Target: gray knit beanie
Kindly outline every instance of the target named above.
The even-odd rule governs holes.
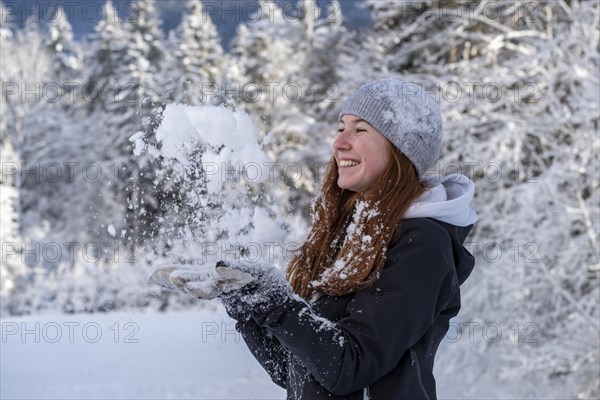
[[[375,81],[362,86],[350,95],[342,107],[338,119],[347,114],[354,115],[366,121],[381,133],[405,155],[414,164],[419,179],[434,162],[438,158],[442,140],[442,126],[440,109],[438,104],[432,96],[426,93],[420,85],[401,81],[397,79],[389,78]]]

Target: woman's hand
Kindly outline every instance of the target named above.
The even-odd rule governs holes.
[[[219,261],[214,269],[187,267],[179,265],[171,265],[160,267],[153,272],[150,278],[150,282],[171,290],[181,291],[199,299],[212,299],[219,297],[222,301],[228,314],[236,320],[249,320],[252,311],[263,313],[276,306],[280,305],[290,296],[291,288],[280,270],[266,263],[252,263],[236,261]]]
[[[150,277],[150,282],[158,285],[170,290],[180,291],[200,299],[213,299],[223,293],[227,293],[238,289],[253,281],[253,277],[249,274],[238,270],[230,270],[225,273],[219,273],[220,271],[197,267],[186,267],[179,265],[170,265],[157,268]]]
[[[248,284],[237,290],[225,292],[218,296],[222,301],[229,316],[240,321],[245,321],[250,318],[252,312],[263,314],[285,302],[291,295],[291,288],[288,283],[283,274],[278,268],[266,263],[231,262],[219,261],[216,266],[216,271],[223,276],[229,276],[240,272],[251,275],[253,280]]]

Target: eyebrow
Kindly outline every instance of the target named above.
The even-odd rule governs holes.
[[[357,118],[359,119],[357,119],[350,122],[358,123],[363,122],[368,122],[363,119]],[[339,123],[344,124],[346,124],[341,120],[340,119]]]

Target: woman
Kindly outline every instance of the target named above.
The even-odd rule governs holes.
[[[289,399],[435,399],[436,393],[433,371],[434,355],[449,326],[449,321],[460,309],[460,286],[469,275],[474,265],[474,258],[462,245],[477,217],[470,207],[475,185],[461,174],[424,179],[422,173],[436,161],[441,146],[442,132],[439,106],[420,86],[393,79],[383,79],[360,87],[343,105],[340,113],[338,135],[333,144],[333,156],[319,195],[313,204],[313,219],[308,237],[286,269],[285,279],[275,267],[239,262],[218,262],[215,279],[189,271],[170,268],[156,271],[151,281],[203,298],[220,297],[229,315],[238,320],[237,327],[251,351],[276,384],[287,389]]]

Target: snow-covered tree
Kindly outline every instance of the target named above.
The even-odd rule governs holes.
[[[155,122],[151,120],[156,103],[160,101],[161,90],[158,86],[160,75],[163,69],[164,49],[162,34],[154,0],[136,0],[131,5],[132,11],[124,21],[124,28],[126,33],[127,49],[127,60],[121,60],[129,66],[131,80],[128,84],[131,95],[131,100],[139,102],[140,112],[143,126],[148,128]]]
[[[146,157],[132,159],[131,148],[126,144],[131,136],[141,131],[145,133],[148,143],[155,143],[154,132],[159,122],[165,99],[167,95],[160,85],[164,70],[165,52],[160,22],[156,9],[155,0],[136,0],[131,5],[131,12],[124,21],[124,26],[127,50],[126,63],[129,68],[129,81],[127,82],[128,102],[135,103],[136,117],[128,121],[120,130],[120,138],[128,153],[128,163],[137,167],[132,170],[133,175],[131,179],[134,183],[126,187],[128,205],[127,228],[134,243],[141,243],[145,237],[152,236],[155,231],[155,215],[159,213],[157,196],[161,196],[161,190],[155,186],[155,177],[156,165],[150,165],[153,161]]]
[[[285,175],[284,168],[288,167],[286,159],[280,157],[287,148],[300,146],[307,128],[313,121],[301,112],[303,90],[300,86],[300,75],[304,58],[304,51],[300,46],[302,36],[304,31],[302,22],[285,16],[274,1],[260,1],[257,14],[250,17],[250,21],[239,25],[233,43],[227,66],[227,78],[226,83],[234,93],[237,106],[248,112],[263,135],[271,134],[265,148],[272,159],[278,160],[277,176],[271,184],[281,187],[284,192],[278,189],[271,190],[284,209],[292,210],[298,196],[285,196],[287,186],[294,184],[293,179]]]
[[[517,3],[519,7],[536,6],[528,18],[516,18],[516,11],[499,2],[503,14],[493,22],[481,15],[441,27],[453,46],[456,38],[480,37],[476,52],[454,58],[424,49],[421,53],[414,51],[416,44],[408,41],[396,48],[398,54],[410,54],[411,64],[421,66],[401,76],[406,79],[425,83],[441,100],[444,112],[446,138],[441,160],[431,173],[454,172],[458,166],[476,181],[475,208],[482,217],[475,226],[468,246],[477,257],[476,270],[464,289],[464,307],[458,320],[480,324],[476,335],[486,338],[481,328],[495,324],[503,329],[501,341],[485,340],[448,344],[448,357],[437,363],[453,370],[477,364],[479,373],[466,374],[466,381],[458,383],[463,395],[478,397],[488,393],[491,384],[501,396],[593,398],[598,396],[599,334],[599,258],[598,237],[600,218],[598,139],[600,84],[595,71],[599,69],[598,4],[574,1],[570,3],[537,2]],[[522,376],[535,377],[515,387],[506,384]],[[469,24],[466,35],[461,24]]]
[[[300,0],[299,5],[300,16],[302,20],[302,25],[307,37],[307,38],[311,38],[314,32],[316,24],[318,23],[320,15],[320,10],[315,0]]]
[[[2,261],[0,265],[0,274],[2,278],[0,282],[0,298],[2,302],[9,303],[11,295],[25,287],[28,272],[23,259],[23,242],[20,232],[20,204],[17,179],[20,179],[18,157],[14,151],[12,141],[4,140],[0,145],[0,158],[2,162],[0,181],[0,242],[2,246]],[[4,314],[5,309],[0,309],[0,315]],[[10,309],[10,304],[5,308]]]
[[[290,114],[289,100],[284,93],[284,88],[291,83],[296,83],[296,78],[299,71],[298,58],[295,45],[299,33],[297,24],[286,20],[280,8],[275,2],[268,0],[260,0],[258,14],[250,17],[250,22],[239,25],[233,42],[230,62],[228,66],[229,76],[236,85],[234,89],[242,107],[251,114],[263,131],[269,130],[275,126],[273,122],[283,105]]]
[[[62,7],[58,7],[54,17],[50,20],[48,28],[48,36],[46,40],[47,49],[52,58],[52,69],[51,74],[54,80],[67,89],[71,88],[76,84],[72,81],[79,77],[82,68],[81,51],[75,43],[74,44],[72,27],[67,18],[67,15]]]
[[[485,41],[485,36],[488,30],[483,13],[487,2],[459,2],[447,0],[421,0],[417,1],[403,0],[367,0],[366,3],[370,11],[373,22],[371,43],[377,46],[383,57],[383,62],[393,71],[398,72],[413,68],[418,68],[425,62],[432,63],[437,62],[441,63],[450,62],[477,54],[481,43]],[[501,7],[501,13],[518,3],[498,2],[493,4],[494,11]]]
[[[11,197],[16,203],[13,207],[17,214],[14,218],[20,222],[23,211],[23,205],[21,169],[33,166],[26,154],[35,143],[35,139],[23,128],[34,115],[36,111],[48,105],[47,99],[43,96],[42,84],[48,82],[51,69],[51,60],[45,51],[45,47],[39,27],[33,18],[26,19],[23,29],[14,31],[9,37],[5,31],[7,42],[2,45],[3,60],[1,68],[3,85],[3,98],[0,106],[2,123],[0,131],[0,143],[10,162],[14,162],[17,167],[13,178],[2,184],[13,187]],[[37,53],[37,57],[31,58],[31,52]],[[25,96],[24,90],[31,92]]]
[[[104,156],[115,143],[115,136],[110,136],[111,128],[117,124],[107,123],[103,116],[115,110],[114,103],[107,101],[112,84],[111,80],[116,79],[117,73],[110,76],[99,76],[98,71],[103,71],[102,64],[110,54],[106,51],[102,54],[104,42],[94,54],[99,57],[87,64],[99,67],[87,70],[85,84],[74,89],[78,94],[87,87],[99,90],[97,98],[87,97],[87,103],[78,97],[74,108],[69,94],[65,92],[57,100],[47,97],[48,93],[43,86],[39,91],[45,95],[26,108],[17,138],[21,141],[16,148],[24,169],[18,190],[20,202],[22,231],[27,239],[42,245],[46,243],[83,242],[93,240],[105,240],[108,234],[98,234],[99,224],[94,223],[94,218],[118,215],[123,202],[115,201],[110,190],[111,162],[115,161],[110,157]],[[72,31],[64,13],[60,8],[48,28],[49,36],[35,40],[38,24],[32,21],[30,27],[23,32],[23,36],[17,35],[15,44],[24,47],[23,53],[30,57],[30,48],[41,48],[36,57],[37,61],[45,60],[44,74],[39,85],[55,86],[55,82],[64,83],[75,77],[77,62],[70,58],[78,58],[77,46],[72,41]],[[92,176],[98,172],[102,178],[95,181],[86,177],[93,169]],[[45,264],[42,259],[39,265],[43,267],[54,267],[55,263]],[[111,22],[115,14],[106,15],[105,21]],[[84,170],[85,166],[92,166],[92,170]],[[116,40],[106,39],[114,45]],[[115,157],[116,161],[123,163],[122,159]]]
[[[86,66],[83,89],[86,93],[88,113],[94,112],[99,110],[110,115],[117,120],[133,118],[136,107],[129,99],[129,86],[131,69],[127,62],[129,53],[126,33],[120,23],[117,11],[113,6],[111,0],[107,0],[103,9],[103,17],[94,28],[94,33],[91,38],[90,50],[86,55]]]
[[[152,124],[151,117],[156,114],[153,110],[155,106],[154,102],[158,101],[156,84],[159,74],[164,51],[158,22],[153,1],[139,1],[132,4],[132,10],[124,24],[120,22],[117,10],[113,7],[111,0],[107,0],[103,12],[103,18],[95,27],[95,33],[92,38],[91,49],[86,58],[86,64],[90,66],[85,74],[86,78],[84,87],[88,92],[89,113],[100,107],[105,114],[110,115],[111,134],[117,136],[116,142],[128,147],[128,137],[140,129],[149,128]]]
[[[338,27],[343,25],[344,19],[342,12],[341,6],[339,0],[331,0],[326,9],[326,15],[325,20],[326,24]]]
[[[204,13],[201,0],[188,0],[182,22],[176,30],[171,32],[169,48],[173,50],[165,72],[168,88],[169,98],[176,102],[192,105],[211,103],[211,95],[215,92],[214,85],[219,83],[224,56],[218,33],[209,15]]]
[[[0,2],[0,42],[3,44],[0,47],[0,59],[7,60],[10,56],[13,45],[13,37],[14,21],[9,18],[8,11],[4,3]],[[7,104],[8,100],[8,90],[2,90],[0,102],[0,144],[2,144],[7,134],[7,130],[10,125],[13,131],[12,122],[9,122],[9,118],[14,117],[9,111]],[[0,65],[0,81],[5,82],[9,82],[9,77],[12,73],[11,68],[7,66],[8,62],[2,62]]]
[[[134,66],[132,59],[128,32],[122,26],[117,13],[110,0],[106,1],[103,13],[103,19],[96,25],[89,52],[86,58],[87,68],[84,89],[89,91],[87,104],[88,116],[90,120],[95,119],[97,124],[95,129],[100,140],[93,143],[99,147],[95,152],[98,156],[104,152],[107,156],[96,158],[107,160],[106,168],[110,168],[112,162],[119,173],[121,168],[136,168],[130,157],[129,142],[128,138],[142,127],[139,116],[139,101],[134,84],[133,70]],[[127,196],[123,192],[123,182],[120,178],[110,182],[114,194],[120,201],[116,203],[123,203]]]
[[[146,132],[150,141],[156,125],[155,118],[160,115],[160,107],[156,84],[160,70],[163,51],[158,22],[152,2],[137,2],[132,5],[134,11],[122,25],[111,3],[107,0],[103,20],[96,26],[91,49],[87,59],[91,68],[87,73],[86,88],[96,89],[102,96],[90,102],[88,119],[97,121],[97,130],[103,140],[97,144],[101,147],[96,152],[100,159],[108,161],[104,167],[115,172],[116,178],[108,182],[118,204],[125,204],[127,208],[124,226],[117,227],[118,232],[123,228],[127,233],[124,238],[139,243],[144,235],[145,226],[153,221],[150,217],[143,217],[146,213],[150,214],[156,205],[153,179],[155,166],[147,164],[148,160],[135,158],[131,152],[129,137],[140,131]]]
[[[0,38],[5,44],[9,44],[13,34],[14,24],[14,18],[8,11],[4,3],[0,1]]]
[[[39,104],[44,100],[42,96],[41,83],[50,81],[51,61],[45,51],[45,46],[39,26],[35,20],[35,16],[31,16],[26,20],[22,29],[14,32],[12,36],[12,46],[10,42],[2,45],[3,51],[13,50],[7,57],[3,57],[4,91],[5,101],[2,106],[12,126],[7,129],[7,135],[14,135],[14,140],[22,139],[19,135],[23,121],[32,105]],[[15,151],[19,151],[20,144],[14,141]],[[25,89],[29,89],[29,94],[25,95]],[[36,57],[31,57],[31,54],[36,54]]]
[[[336,109],[339,98],[339,91],[341,78],[340,73],[344,67],[341,63],[342,54],[356,51],[354,35],[343,26],[339,3],[333,2],[328,7],[329,14],[325,17],[314,20],[311,24],[305,23],[304,33],[299,45],[303,52],[304,60],[300,78],[304,93],[303,98],[303,110],[310,115],[322,122],[337,120]],[[309,10],[316,7],[315,2],[308,2],[303,6]],[[306,30],[312,23],[313,29]]]
[[[0,105],[0,158],[2,162],[0,178],[0,241],[2,245],[2,260],[0,264],[0,299],[7,307],[0,310],[1,315],[9,308],[10,296],[25,287],[28,271],[23,260],[21,228],[22,216],[21,190],[22,184],[21,174],[23,162],[23,149],[26,143],[22,130],[27,108],[41,101],[39,96],[22,97],[22,91],[26,83],[30,89],[34,87],[36,78],[43,79],[46,75],[47,60],[42,56],[38,64],[26,58],[25,51],[33,48],[43,52],[41,36],[36,24],[31,19],[27,20],[22,30],[17,30],[4,4],[0,3],[0,56],[0,80],[3,84]],[[32,81],[27,78],[27,73],[31,73]],[[20,61],[25,63],[19,65]]]
[[[299,212],[307,218],[311,199],[317,189],[316,184],[331,154],[328,143],[335,129],[337,100],[336,96],[339,86],[339,56],[351,37],[345,29],[333,19],[321,19],[317,3],[312,0],[303,0],[298,3],[300,20],[290,26],[294,31],[294,44],[296,61],[300,67],[295,73],[289,86],[296,89],[296,96],[288,96],[285,103],[279,106],[280,111],[273,116],[272,138],[268,148],[272,157],[278,161],[280,167],[278,180],[272,189],[278,201],[289,211]]]

